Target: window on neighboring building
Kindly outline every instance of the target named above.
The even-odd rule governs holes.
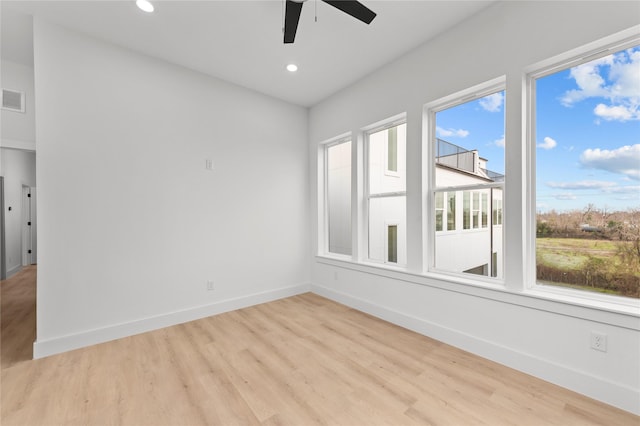
[[[445,192],[437,192],[435,195],[435,227],[436,231],[443,231],[444,229],[443,224],[444,226],[444,217],[445,213],[444,202],[444,198]]]
[[[435,223],[436,231],[448,231],[455,230],[456,223],[455,219],[456,205],[456,192],[439,191],[435,193]]]
[[[502,199],[495,198],[494,197],[492,201],[493,205],[493,222],[494,226],[502,225]]]
[[[456,216],[456,192],[448,192],[446,194],[447,202],[446,206],[447,214],[447,230],[456,230],[455,214]]]
[[[398,263],[398,225],[387,225],[387,262],[392,263]]]
[[[481,196],[481,227],[483,228],[487,228],[488,224],[488,194],[486,193],[482,193]]]
[[[572,59],[535,72],[530,77],[532,112],[531,158],[535,159],[535,225],[536,241],[535,259],[537,283],[543,286],[554,286],[638,298],[640,293],[640,199],[637,182],[640,178],[640,112],[638,105],[640,90],[640,47],[637,36],[635,41],[609,49],[598,48],[592,55],[582,54],[583,59]]]
[[[502,230],[497,225],[497,200],[502,201],[504,178],[504,99],[503,82],[468,92],[428,105],[432,137],[429,142],[433,160],[430,192],[434,212],[431,244],[427,252],[430,270],[481,275],[502,278],[503,248]]]
[[[402,265],[406,264],[406,122],[389,124],[373,130],[367,133],[367,165],[368,187],[367,199],[368,203],[368,259],[375,261]]]
[[[397,127],[393,127],[387,130],[387,172],[391,172],[393,174],[398,174],[398,156],[397,131]]]
[[[473,191],[475,192],[472,192],[472,215],[473,223],[472,228],[475,229],[479,228],[480,223],[479,218],[480,220],[480,195],[477,191]]]
[[[325,151],[326,167],[326,184],[327,250],[331,253],[348,255],[352,254],[351,225],[351,140],[344,140],[326,145]]]
[[[471,229],[471,193],[468,191],[464,191],[463,194],[463,229],[468,230],[466,229]]]
[[[488,221],[488,191],[479,192],[481,191],[463,191],[463,229],[472,229],[487,228],[489,224]]]

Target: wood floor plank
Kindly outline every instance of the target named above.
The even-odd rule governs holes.
[[[10,279],[2,282],[1,343],[2,369],[0,419],[1,425],[152,425],[262,425],[266,426],[297,425],[546,425],[640,425],[639,417],[370,316],[310,293],[219,315],[38,360],[31,360],[35,326],[35,267],[29,267]]]
[[[2,314],[0,320],[0,332],[1,336],[0,349],[0,368],[29,360],[33,357],[32,344],[36,338],[35,331],[36,327],[35,304],[36,291],[35,286],[37,271],[35,266],[28,266],[9,280],[0,281],[0,310]]]

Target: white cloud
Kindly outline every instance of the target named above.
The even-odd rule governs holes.
[[[606,104],[601,102],[594,110],[594,114],[607,121],[619,121],[640,120],[640,48],[631,49],[574,67],[570,71],[570,77],[574,79],[578,88],[567,91],[560,100],[563,105],[569,107],[576,103],[588,98],[603,98],[609,100]]]
[[[640,185],[630,185],[628,186],[618,186],[614,188],[608,189],[607,192],[619,194],[631,194],[635,196],[635,198],[639,198],[637,197],[640,196]]]
[[[608,121],[620,121],[622,122],[632,120],[640,120],[640,112],[638,109],[638,105],[633,105],[625,106],[621,105],[613,106],[608,106],[601,103],[596,106],[594,110],[595,115],[604,119]]]
[[[505,146],[505,137],[503,134],[502,137],[498,139],[497,139],[493,142],[493,146],[494,145],[498,147],[504,148]]]
[[[640,49],[629,49],[616,55],[610,69],[609,79],[613,81],[611,88],[611,92],[614,96],[627,97],[640,97]]]
[[[619,200],[627,201],[631,200],[633,201],[640,200],[640,185],[631,185],[627,186],[620,186],[606,190],[607,193],[616,194],[618,195],[613,198]]]
[[[613,150],[599,149],[588,149],[583,152],[580,157],[580,162],[584,167],[598,169],[620,174],[635,180],[640,180],[640,144],[636,144],[631,146],[624,146]]]
[[[640,185],[628,185],[626,186],[617,186],[614,188],[608,188],[605,192],[616,195],[613,198],[617,200],[628,201],[635,201],[640,200]]]
[[[546,185],[552,188],[565,189],[576,190],[601,189],[614,187],[617,185],[615,182],[601,181],[578,181],[576,182],[547,182]]]
[[[630,194],[632,195],[628,195],[616,197],[614,198],[615,200],[624,201],[633,201],[640,200],[640,195],[638,194]]]
[[[500,111],[504,101],[504,96],[502,92],[497,93],[493,94],[480,99],[479,103],[484,110],[491,112],[496,112]]]
[[[554,198],[558,200],[574,200],[578,198],[574,195],[569,193],[570,194],[557,194],[553,195]]]
[[[604,65],[611,65],[614,57],[608,56],[607,57],[583,64],[573,68],[570,71],[570,75],[575,81],[578,88],[567,91],[561,101],[563,105],[570,106],[575,103],[590,97],[608,97],[609,92],[605,86],[606,82],[604,78],[600,75],[600,67]]]
[[[557,200],[569,201],[579,199],[578,195],[572,191],[585,191],[592,196],[595,194],[609,194],[614,200],[631,201],[640,200],[640,185],[620,185],[616,182],[602,181],[579,181],[575,182],[546,182],[547,187],[568,191],[549,195],[553,198]]]
[[[550,137],[544,137],[543,142],[538,144],[537,147],[547,150],[553,149],[557,146],[557,142],[553,139]]]
[[[436,127],[436,134],[441,137],[459,137],[463,138],[469,135],[470,132],[466,130],[462,129],[445,129],[440,127]]]

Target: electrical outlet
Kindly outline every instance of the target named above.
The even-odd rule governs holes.
[[[214,169],[213,160],[211,159],[205,159],[205,169],[211,171]]]
[[[207,282],[207,291],[213,291],[214,289],[214,282],[210,280],[208,281]]]
[[[598,351],[607,352],[607,335],[601,333],[595,332],[591,332],[591,348]]]

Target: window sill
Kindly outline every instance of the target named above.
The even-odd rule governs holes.
[[[412,272],[402,268],[380,264],[365,262],[356,262],[349,258],[323,254],[316,256],[316,261],[321,264],[332,266],[385,277],[410,283],[468,295],[566,316],[578,318],[633,330],[640,331],[640,300],[612,297],[612,301],[602,301],[603,297],[593,297],[593,295],[576,295],[576,291],[561,289],[536,288],[519,291],[506,288],[500,281],[495,283],[474,279],[470,279],[433,272],[423,273]]]
[[[585,291],[575,290],[558,287],[536,285],[534,288],[526,290],[524,293],[532,297],[554,300],[563,303],[572,304],[602,310],[630,315],[640,318],[640,300],[611,295],[604,295]]]

